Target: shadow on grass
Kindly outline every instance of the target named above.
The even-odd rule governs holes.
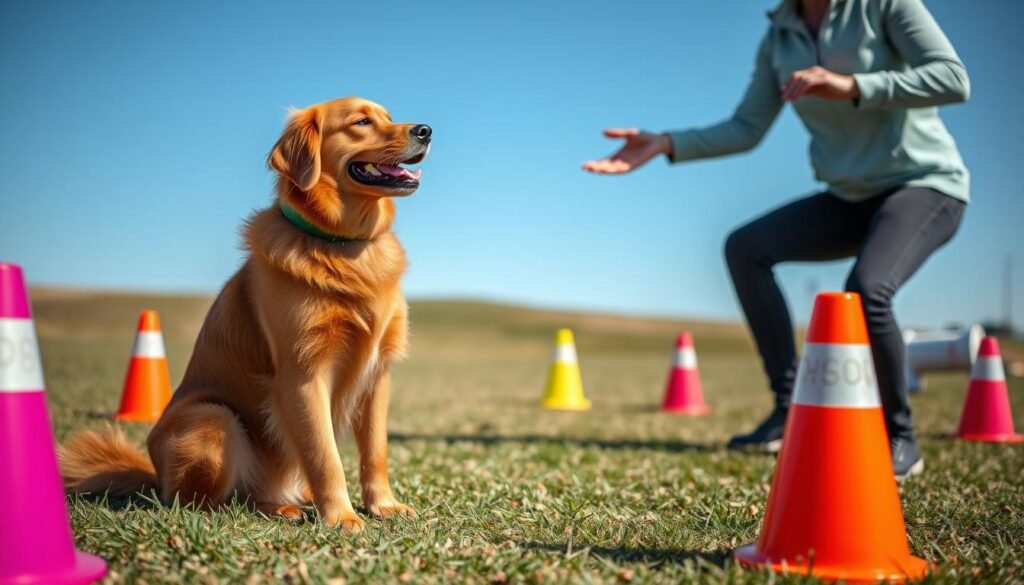
[[[177,496],[171,503],[162,503],[155,491],[147,490],[127,496],[115,496],[108,493],[94,493],[88,492],[70,493],[66,494],[75,500],[93,503],[115,512],[130,510],[168,510],[174,512],[179,510],[191,513],[207,514],[237,509],[244,513],[259,516],[267,520],[296,525],[313,522],[317,516],[312,504],[299,506],[303,516],[297,518],[287,517],[263,511],[246,499],[240,498],[237,493],[226,502],[208,506],[202,501],[181,501]],[[365,508],[359,506],[358,510],[365,514],[369,514]]]
[[[88,419],[93,420],[104,420],[112,422],[116,422],[114,418],[114,412],[103,411],[89,410],[87,411],[75,411],[80,412]]]
[[[593,547],[580,543],[575,546],[573,551],[569,551],[565,544],[558,544],[535,542],[520,542],[519,547],[530,550],[548,550],[568,555],[586,553],[593,557],[609,560],[615,563],[675,563],[680,564],[689,560],[707,563],[723,568],[732,555],[728,552],[704,552],[692,550],[672,549],[628,548]]]
[[[72,497],[81,501],[95,503],[114,511],[121,511],[129,509],[155,509],[163,507],[155,491],[146,490],[127,496],[114,496],[105,492],[99,493],[87,492],[67,493]]]
[[[508,436],[488,434],[437,435],[406,433],[390,433],[389,440],[398,443],[416,441],[440,441],[448,444],[465,443],[475,443],[489,446],[514,443],[563,445],[580,448],[594,447],[602,449],[654,450],[668,452],[713,452],[722,450],[723,446],[719,444],[704,444],[670,440],[592,439],[537,435]]]
[[[933,441],[943,441],[947,442],[959,439],[958,438],[955,431],[930,431],[928,432],[918,433],[919,438],[922,438]]]

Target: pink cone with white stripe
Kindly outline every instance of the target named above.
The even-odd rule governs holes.
[[[697,364],[697,358],[692,338],[688,331],[678,335],[672,368],[669,375],[662,407],[663,412],[695,416],[707,415],[711,411],[704,401],[701,382]]]
[[[1024,441],[1024,436],[1015,432],[1002,362],[997,339],[993,337],[987,337],[982,340],[972,372],[971,378],[957,435],[961,439],[973,441],[1010,443],[1019,443]]]
[[[74,546],[61,477],[58,470],[37,341],[21,267],[0,261],[0,479],[0,585],[59,584],[91,583],[106,574],[106,563],[98,557],[77,551]]]

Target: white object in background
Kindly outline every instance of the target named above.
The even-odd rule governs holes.
[[[923,389],[925,385],[922,375],[929,371],[952,371],[961,370],[969,373],[976,359],[978,348],[985,333],[981,325],[976,324],[965,330],[945,330],[925,331],[903,330],[903,337],[906,347],[906,376],[908,392],[915,393]]]

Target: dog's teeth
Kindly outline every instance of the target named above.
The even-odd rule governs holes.
[[[367,172],[375,176],[379,176],[382,174],[377,169],[372,163],[367,163],[364,168]]]

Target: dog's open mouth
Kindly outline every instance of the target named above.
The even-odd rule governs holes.
[[[357,161],[349,164],[348,171],[352,178],[359,183],[371,186],[393,189],[414,189],[418,187],[421,174],[421,169],[411,170],[399,165],[392,165]],[[415,164],[422,160],[424,156],[417,156],[400,164]]]

